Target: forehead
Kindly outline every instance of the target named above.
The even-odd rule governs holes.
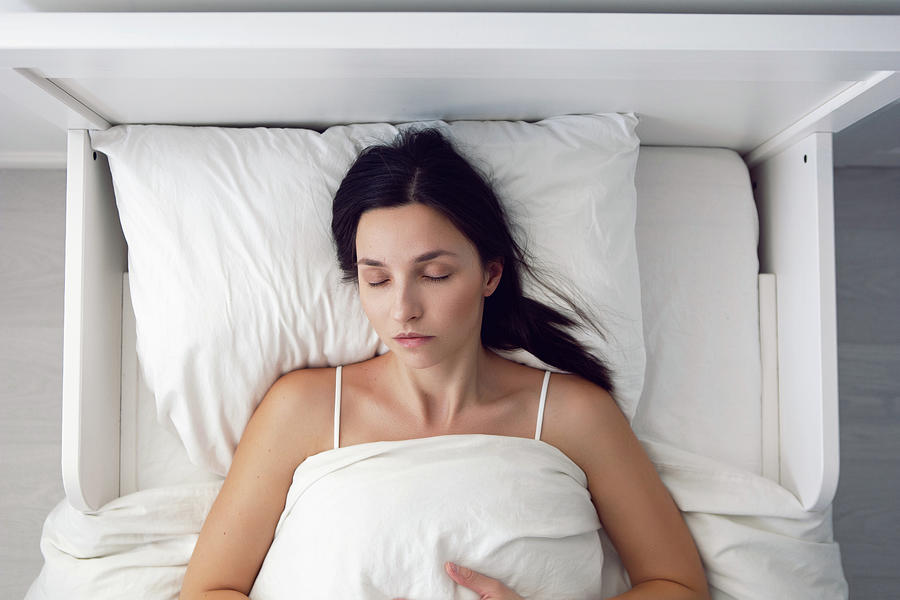
[[[474,247],[449,219],[434,209],[418,203],[412,203],[405,206],[375,209],[365,212],[361,217],[357,227],[356,244],[358,255],[390,262],[408,262],[412,257],[428,250],[439,247],[461,254],[474,251]]]

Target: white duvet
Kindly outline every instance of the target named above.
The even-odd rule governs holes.
[[[413,600],[475,598],[475,593],[455,585],[440,567],[448,559],[500,579],[528,600],[607,598],[629,589],[627,576],[592,507],[582,471],[557,448],[538,440],[498,436],[466,434],[350,446],[315,454],[297,468],[271,547],[251,592],[251,598],[354,598],[380,600],[401,596]],[[641,440],[682,513],[698,545],[714,598],[805,599],[848,598],[838,544],[832,540],[831,512],[806,513],[792,494],[766,478],[658,442]],[[123,496],[90,514],[81,514],[62,499],[46,519],[40,543],[45,563],[25,599],[177,598],[185,569],[202,523],[222,483],[218,481],[150,489]]]

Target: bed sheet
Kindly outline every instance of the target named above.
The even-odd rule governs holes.
[[[762,473],[761,368],[759,332],[758,256],[759,222],[747,167],[736,151],[718,148],[641,146],[636,175],[637,205],[636,230],[647,363],[643,391],[632,426],[644,437],[660,440],[700,455],[712,457],[754,473]]]

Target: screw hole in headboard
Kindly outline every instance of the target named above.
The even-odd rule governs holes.
[[[803,157],[803,162],[806,163],[807,163],[807,156],[805,153]]]
[[[93,152],[93,160],[97,160],[97,153],[95,152]]]

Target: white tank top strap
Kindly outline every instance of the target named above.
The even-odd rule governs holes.
[[[536,427],[535,440],[540,440],[541,431],[544,412],[547,388],[551,372],[550,370],[546,370],[544,375],[540,397],[540,400]]]
[[[335,449],[339,447],[340,407],[341,409],[341,387],[342,365],[338,365],[336,369],[335,396],[334,419],[334,447]]]

